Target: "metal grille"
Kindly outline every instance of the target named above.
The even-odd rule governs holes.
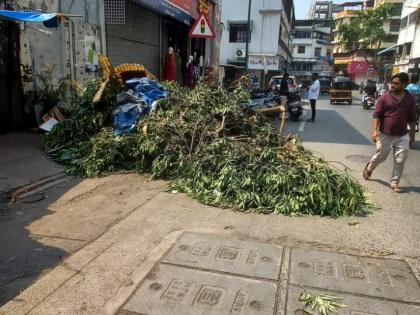
[[[106,24],[115,24],[113,25],[121,24],[125,24],[126,22],[126,5],[125,0],[106,0],[104,1],[105,9],[105,18]]]

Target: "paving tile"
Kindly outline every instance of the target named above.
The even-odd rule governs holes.
[[[282,247],[274,245],[254,242],[229,239],[193,233],[185,233],[180,238],[176,245],[172,248],[164,258],[163,261],[168,263],[205,269],[273,280],[278,280],[282,258]]]
[[[238,315],[242,314],[263,315],[273,315],[275,306],[277,287],[275,282],[269,281],[249,279],[219,274],[205,271],[193,270],[189,268],[164,264],[160,264],[155,269],[141,284],[134,294],[122,309],[120,315],[132,314],[151,315],[195,315],[199,314],[212,315]]]
[[[293,248],[291,258],[290,284],[313,287],[351,293],[397,300],[408,302],[413,302],[420,303],[420,286],[406,263],[402,261],[387,259],[381,259],[353,256],[328,252],[313,251]]]

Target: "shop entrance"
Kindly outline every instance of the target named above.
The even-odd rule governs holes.
[[[20,42],[19,38],[20,32],[18,24],[11,22],[0,23],[0,132],[6,132],[22,128],[24,122],[23,99],[23,90],[21,78],[20,59]]]
[[[175,52],[179,52],[179,56],[177,62],[177,80],[181,85],[183,82],[183,78],[186,65],[188,58],[188,36],[189,28],[188,26],[173,19],[165,17],[166,18],[162,18],[162,31],[161,54],[162,58],[161,62],[162,68],[161,79],[163,76],[163,72],[165,61],[166,55],[167,57],[169,47],[173,47]]]

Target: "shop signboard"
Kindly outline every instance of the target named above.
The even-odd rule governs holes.
[[[161,14],[171,17],[185,24],[190,25],[192,24],[192,19],[191,15],[192,9],[192,0],[135,0],[133,1]]]
[[[175,6],[184,11],[188,13],[191,13],[192,11],[192,0],[168,0],[165,2],[168,2],[174,6]]]
[[[249,56],[248,67],[249,69],[258,70],[263,70],[267,71],[274,70],[279,70],[280,62],[279,57],[277,56],[263,56],[251,55]]]
[[[368,73],[370,65],[368,62],[362,61],[351,61],[348,65],[348,73],[351,74],[362,74],[366,75]]]

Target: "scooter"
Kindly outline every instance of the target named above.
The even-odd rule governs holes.
[[[371,95],[367,95],[365,92],[362,97],[362,103],[363,109],[367,110],[375,106],[375,97]]]
[[[300,120],[299,119],[299,118],[303,113],[303,109],[300,95],[297,93],[289,93],[289,95],[287,103],[287,110],[289,114],[290,119],[294,121]]]

